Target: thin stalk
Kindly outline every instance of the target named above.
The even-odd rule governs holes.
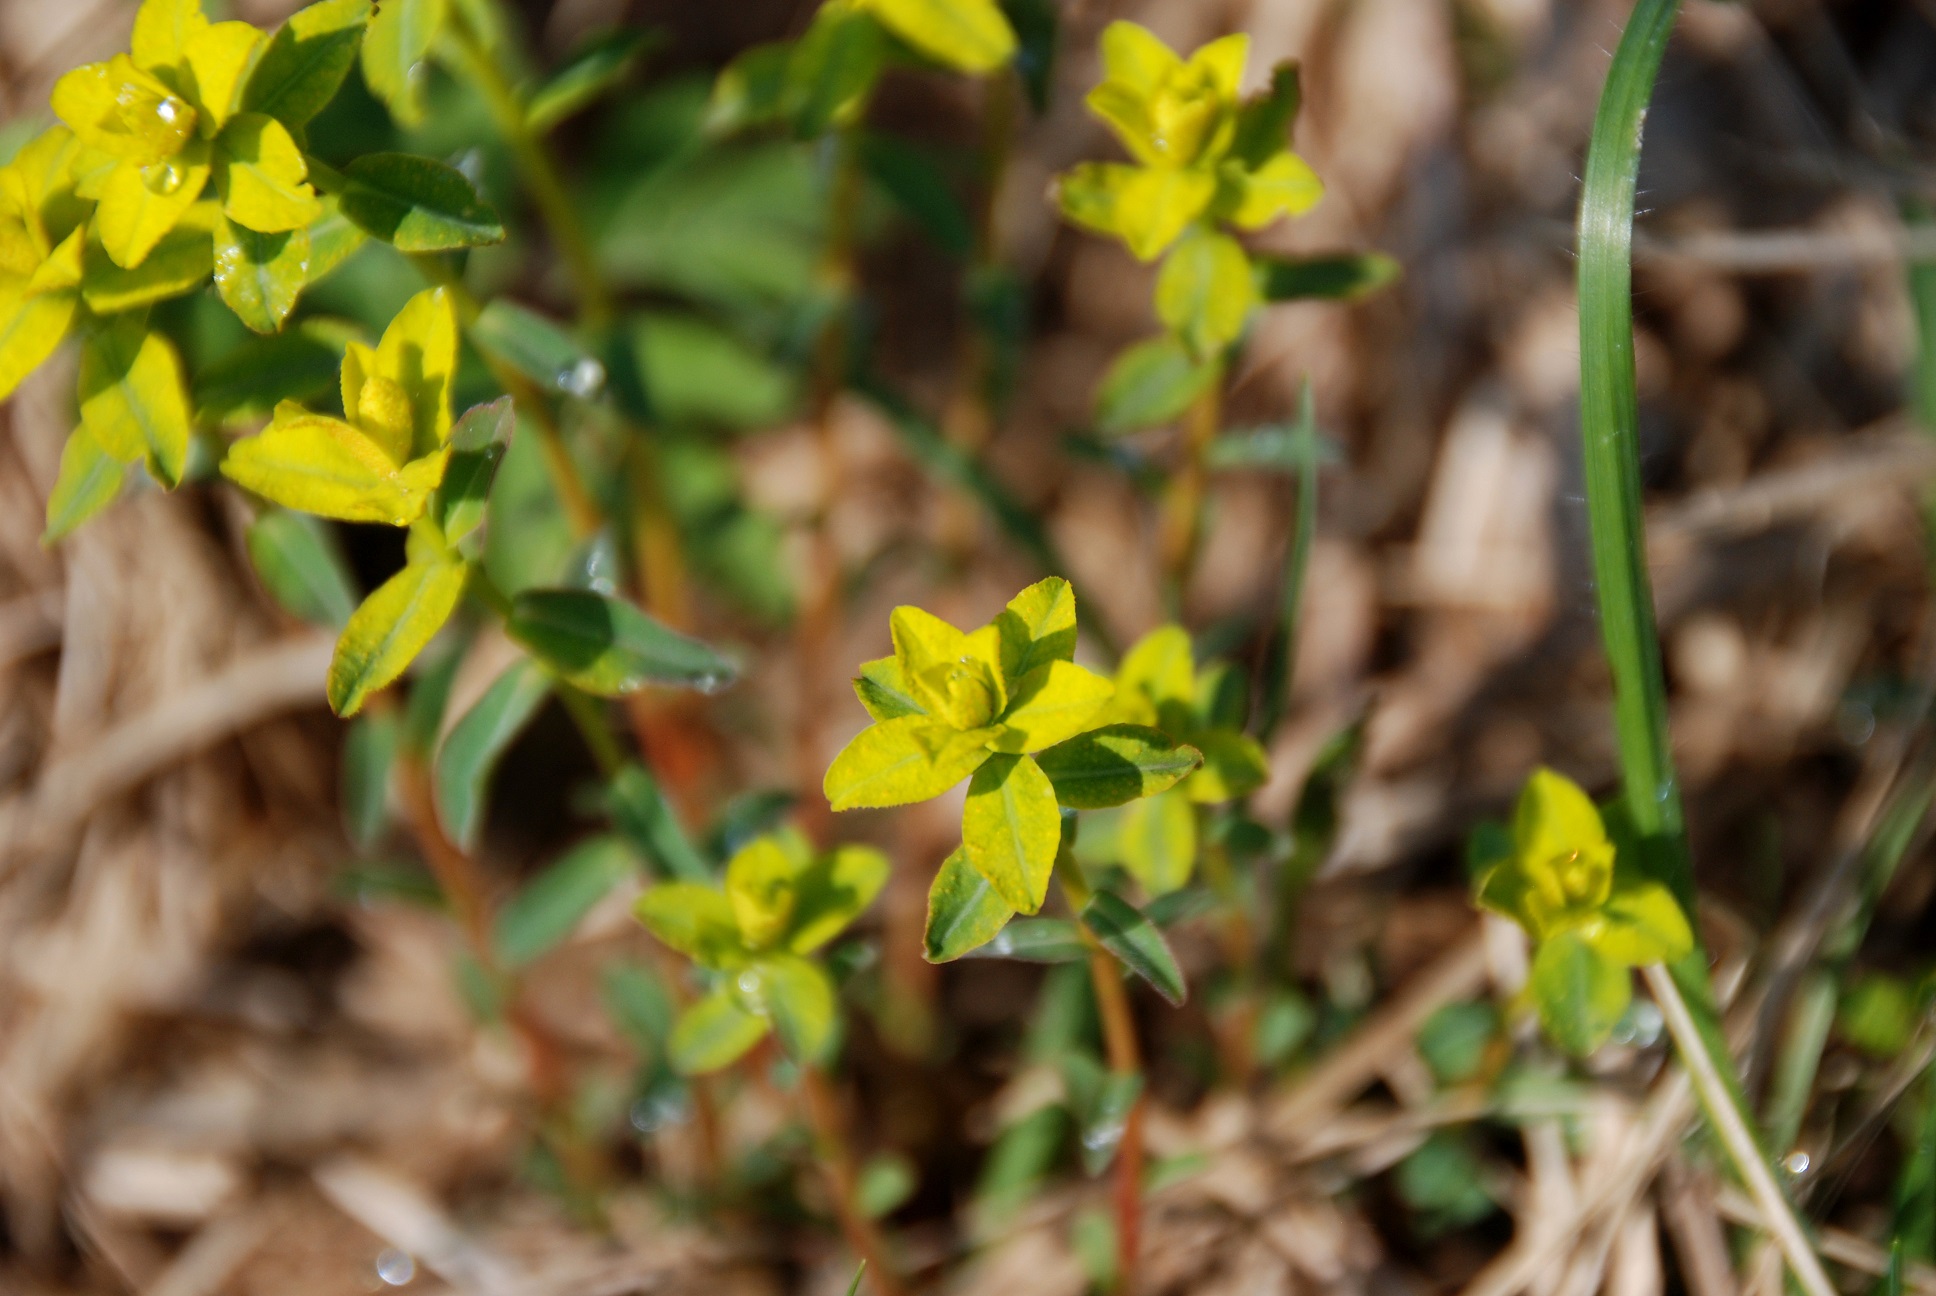
[[[541,139],[530,127],[522,99],[498,64],[461,19],[449,24],[450,46],[482,96],[504,142],[509,147],[549,233],[573,281],[584,322],[597,327],[610,317],[610,300],[589,241],[561,175]]]
[[[1277,624],[1266,656],[1262,705],[1258,729],[1260,736],[1267,741],[1283,717],[1292,694],[1302,600],[1316,528],[1318,499],[1318,443],[1312,387],[1307,379],[1300,389],[1298,424],[1298,452],[1295,511],[1292,534],[1284,562]]]
[[[1145,1156],[1144,1136],[1146,1093],[1140,1091],[1126,1118],[1115,1165],[1114,1199],[1117,1257],[1115,1290],[1123,1296],[1134,1291],[1140,1251],[1141,1189]],[[1143,1068],[1133,1013],[1118,962],[1080,921],[1076,927],[1089,952],[1089,966],[1110,1070],[1120,1076],[1139,1076]],[[1065,849],[1054,870],[1072,912],[1080,914],[1092,895],[1079,867]]]
[[[1207,492],[1207,454],[1220,429],[1222,417],[1222,393],[1220,384],[1213,383],[1192,405],[1185,418],[1183,463],[1171,481],[1162,503],[1159,556],[1165,578],[1165,589],[1173,614],[1180,616],[1188,580],[1195,563],[1204,530],[1204,509]]]
[[[855,1161],[845,1135],[845,1126],[837,1099],[825,1075],[811,1064],[802,1066],[799,1073],[805,1111],[816,1145],[816,1161],[826,1178],[842,1233],[872,1276],[874,1286],[881,1296],[900,1296],[904,1290],[896,1268],[889,1264],[885,1246],[873,1223],[857,1209],[855,1199],[857,1180]]]
[[[1727,1077],[1715,1064],[1706,1042],[1673,975],[1665,965],[1655,964],[1643,968],[1643,975],[1657,1003],[1710,1124],[1780,1250],[1803,1296],[1836,1296],[1836,1292],[1792,1208],[1777,1183]]]

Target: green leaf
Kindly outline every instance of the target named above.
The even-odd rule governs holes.
[[[1269,778],[1268,754],[1257,740],[1235,729],[1226,728],[1201,731],[1192,735],[1192,742],[1203,755],[1203,766],[1185,782],[1184,790],[1193,802],[1214,804],[1225,802],[1245,795],[1263,785]]]
[[[223,422],[265,416],[283,401],[297,402],[319,398],[335,386],[345,340],[354,333],[339,321],[307,320],[291,330],[270,337],[251,338],[199,372],[194,381],[195,405],[201,419]]]
[[[308,277],[310,238],[307,228],[260,234],[221,218],[214,233],[214,277],[223,302],[253,331],[264,334],[276,332],[291,311]]]
[[[267,114],[294,128],[308,122],[333,99],[355,61],[371,12],[370,0],[321,0],[293,13],[270,40],[251,72],[242,100],[243,111]]]
[[[51,546],[111,504],[118,494],[125,476],[124,465],[104,451],[83,424],[72,431],[63,447],[57,479],[47,501],[45,528],[40,541],[43,546]]]
[[[347,184],[338,199],[343,213],[361,229],[407,253],[435,252],[494,244],[503,241],[506,234],[495,210],[482,201],[463,174],[428,158],[398,153],[378,153],[359,156],[346,167]]]
[[[1541,943],[1532,963],[1528,985],[1545,1031],[1560,1047],[1577,1056],[1587,1055],[1607,1039],[1625,1011],[1631,998],[1631,974],[1628,968],[1603,957],[1574,931],[1559,931]]]
[[[1151,898],[1166,895],[1189,883],[1197,858],[1197,814],[1187,797],[1165,793],[1133,801],[1122,809],[1116,827],[1115,855]]]
[[[487,304],[468,328],[470,338],[485,354],[505,362],[546,389],[587,399],[597,394],[604,384],[604,366],[557,324],[500,296]]]
[[[1263,92],[1247,100],[1239,110],[1235,133],[1229,155],[1254,171],[1289,145],[1293,127],[1301,105],[1300,65],[1294,60],[1279,62],[1272,70],[1270,84]]]
[[[394,709],[359,715],[346,728],[341,773],[341,797],[346,830],[353,844],[365,852],[375,845],[389,821],[388,798],[390,779],[403,734],[403,726]]]
[[[883,1153],[870,1159],[861,1172],[854,1193],[854,1206],[864,1218],[879,1219],[891,1213],[910,1198],[918,1185],[918,1174],[913,1164],[906,1157],[896,1153]],[[860,1276],[857,1272],[850,1296],[857,1290]]]
[[[1046,113],[1053,87],[1053,77],[1058,35],[1058,15],[1054,0],[1004,0],[1003,8],[1017,35],[1019,44],[1014,62],[1026,89],[1030,105],[1039,116]]]
[[[869,15],[846,6],[823,6],[805,33],[793,45],[787,59],[781,91],[782,111],[790,118],[795,135],[805,140],[824,136],[837,126],[851,125],[863,111],[881,71],[887,45],[880,27]]]
[[[1062,577],[1048,577],[1028,587],[1014,596],[994,621],[1000,637],[1001,668],[1005,680],[1018,681],[1053,660],[1071,661],[1077,641],[1078,623],[1073,587]]]
[[[696,850],[652,776],[639,764],[629,762],[612,777],[607,789],[607,806],[615,824],[658,875],[702,883],[713,875],[705,858]]]
[[[853,683],[858,700],[874,720],[883,721],[909,716],[927,716],[926,710],[908,689],[896,658],[889,657],[861,663]]]
[[[285,507],[346,521],[405,526],[423,515],[440,480],[447,456],[439,454],[398,466],[375,441],[347,423],[284,404],[264,432],[232,444],[222,465],[222,473],[243,487]]]
[[[608,968],[603,977],[603,998],[609,1016],[642,1055],[653,1058],[662,1051],[674,1024],[674,1005],[660,979],[646,966],[618,964]]]
[[[656,42],[653,33],[621,29],[597,34],[581,44],[544,86],[532,94],[525,107],[526,124],[531,131],[542,135],[618,85],[631,72],[643,51]]]
[[[1215,360],[1196,361],[1177,338],[1167,334],[1129,347],[1114,361],[1098,387],[1095,400],[1095,422],[1098,433],[1117,435],[1172,422],[1221,378],[1221,365]]]
[[[958,731],[920,714],[880,722],[859,733],[835,758],[823,779],[823,790],[834,811],[904,805],[938,796],[972,774],[990,755],[986,745],[992,730]]]
[[[172,344],[160,334],[148,331],[144,319],[126,315],[107,324],[84,342],[80,366],[79,389],[82,420],[102,450],[125,463],[145,458],[151,473],[167,488],[178,485],[186,461],[191,425],[179,359]]]
[[[669,1059],[675,1070],[686,1075],[699,1075],[721,1070],[739,1059],[765,1036],[769,1028],[766,1019],[742,1007],[732,990],[723,986],[682,1012],[674,1028],[669,1044]]]
[[[507,631],[571,684],[599,696],[623,696],[649,685],[693,688],[706,692],[716,691],[734,680],[737,668],[708,645],[670,630],[627,602],[588,591],[551,589],[523,591],[515,596]]]
[[[1669,889],[1656,881],[1637,879],[1619,878],[1601,911],[1602,921],[1582,933],[1601,956],[1630,967],[1655,963],[1673,963],[1693,950],[1693,934],[1687,919]]]
[[[1022,914],[1037,913],[1045,899],[1061,836],[1061,817],[1052,783],[1032,757],[995,753],[982,764],[971,779],[963,819],[963,847],[970,865],[991,883],[1004,902]]]
[[[964,260],[973,252],[974,234],[971,222],[943,172],[926,151],[898,137],[874,131],[860,136],[858,155],[868,175],[943,252]]]
[[[1049,964],[1063,964],[1087,959],[1090,952],[1076,923],[1067,920],[1039,918],[1017,918],[1005,926],[992,940],[971,952],[970,956]]]
[[[896,35],[923,54],[951,68],[973,74],[991,73],[1015,55],[1016,35],[995,0],[861,0],[865,7]]]
[[[438,817],[452,841],[467,851],[474,847],[484,821],[488,783],[498,762],[551,693],[551,678],[534,663],[521,659],[502,673],[454,725],[439,746],[434,763],[434,791]]]
[[[358,604],[353,582],[340,551],[322,523],[310,516],[286,510],[266,510],[247,528],[246,547],[252,563],[265,588],[284,610],[304,622],[326,628],[340,628],[346,624]]]
[[[1067,1110],[1058,1104],[1039,1107],[1005,1127],[989,1151],[974,1190],[978,1210],[1003,1220],[1026,1203],[1053,1167],[1068,1133],[1069,1118]]]
[[[733,334],[690,315],[648,311],[640,315],[632,331],[632,350],[653,418],[669,424],[701,424],[741,431],[771,426],[784,420],[795,404],[798,386],[792,374]]]
[[[466,564],[443,559],[410,563],[371,594],[353,614],[337,644],[326,682],[331,708],[340,716],[355,715],[369,695],[397,679],[449,618],[461,597],[469,570]]]
[[[441,734],[445,712],[456,677],[465,655],[461,643],[454,642],[445,645],[431,655],[413,677],[404,708],[401,738],[404,750],[427,764],[433,756],[435,744]]]
[[[1175,742],[1157,729],[1118,723],[1085,733],[1038,753],[1034,758],[1048,777],[1061,804],[1078,809],[1102,809],[1167,790],[1199,766],[1201,755],[1195,748]]]
[[[1419,1054],[1441,1085],[1459,1084],[1475,1078],[1479,1073],[1492,1042],[1500,1035],[1500,1015],[1491,1003],[1463,1002],[1446,1005],[1433,1014],[1418,1030],[1415,1041]]]
[[[448,0],[385,0],[377,8],[362,42],[361,61],[364,78],[373,95],[386,105],[399,124],[416,127],[424,118],[423,87],[424,65],[436,37],[446,21]]]
[[[526,965],[565,941],[581,921],[633,868],[628,850],[614,837],[596,837],[576,847],[513,896],[499,913],[494,925],[493,943],[502,964],[513,969]]]
[[[1165,259],[1157,280],[1155,303],[1158,316],[1181,339],[1194,355],[1208,360],[1240,337],[1259,296],[1248,257],[1243,247],[1227,234],[1199,228],[1177,243]]]
[[[835,1035],[836,1013],[834,986],[825,972],[812,962],[795,955],[773,954],[756,959],[747,973],[736,979],[741,993],[755,1000],[763,1014],[771,1019],[784,1049],[794,1059],[811,1065],[823,1062]]]
[[[44,361],[59,345],[72,325],[79,305],[79,292],[64,290],[23,297],[12,291],[0,290],[0,400],[10,397],[21,381]]]
[[[644,893],[635,904],[635,915],[658,940],[706,968],[734,967],[744,959],[738,924],[730,901],[718,888],[700,883],[680,881],[657,884]]]
[[[1080,912],[1080,920],[1114,956],[1133,972],[1151,985],[1172,1005],[1180,1006],[1187,996],[1187,988],[1181,971],[1160,930],[1132,905],[1110,892],[1099,890]]]
[[[198,203],[164,235],[137,268],[125,269],[109,257],[97,235],[90,236],[83,251],[83,269],[80,292],[89,309],[99,315],[117,314],[190,292],[211,274],[214,267],[212,231],[221,219],[218,205],[213,202]]]
[[[790,927],[785,938],[785,946],[796,954],[811,954],[839,934],[874,901],[892,873],[887,857],[874,848],[858,845],[842,845],[815,858],[796,878]]]
[[[1066,740],[1089,726],[1115,692],[1114,682],[1068,660],[1051,660],[1031,671],[1016,684],[1013,698],[1000,719],[1005,731],[997,743],[1003,750],[1035,752]]]
[[[310,254],[309,279],[312,284],[323,279],[368,242],[368,235],[343,213],[339,195],[332,193],[321,197],[322,214],[308,228],[311,249]]]
[[[1379,252],[1294,258],[1259,255],[1254,261],[1259,290],[1265,301],[1276,302],[1311,299],[1357,300],[1396,280],[1402,269],[1396,260]]]
[[[1003,900],[986,878],[968,864],[964,848],[957,848],[943,863],[930,888],[924,939],[924,957],[931,964],[955,960],[996,938],[1016,912]]]
[[[451,441],[453,452],[428,513],[444,534],[446,543],[454,547],[474,534],[484,521],[492,485],[516,422],[512,399],[508,396],[470,410],[452,429]]]
[[[776,944],[790,923],[796,898],[796,877],[805,863],[806,843],[774,835],[760,836],[739,849],[728,862],[724,888],[743,944],[750,949],[766,949]]]
[[[748,47],[735,56],[716,76],[705,112],[703,130],[709,135],[720,138],[751,127],[771,124],[781,117],[793,42],[775,41]]]
[[[1398,1163],[1394,1176],[1395,1185],[1403,1201],[1420,1215],[1418,1230],[1429,1236],[1476,1223],[1498,1209],[1486,1187],[1484,1167],[1465,1139],[1455,1132],[1439,1130]]]
[[[265,233],[303,228],[323,216],[323,210],[307,178],[306,161],[287,129],[278,120],[261,114],[242,114],[234,118],[219,136],[216,157],[218,188],[222,195],[225,214],[236,223]]]

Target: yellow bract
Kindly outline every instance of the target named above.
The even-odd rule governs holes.
[[[1014,55],[1017,44],[1014,31],[995,0],[858,0],[858,7],[872,14],[886,27],[917,50],[943,64],[973,74],[988,73],[1008,62]]]

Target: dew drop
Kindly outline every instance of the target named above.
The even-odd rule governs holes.
[[[1811,1159],[1805,1151],[1797,1149],[1786,1156],[1781,1163],[1784,1170],[1791,1175],[1798,1177],[1805,1174],[1811,1166]]]
[[[1108,1121],[1091,1126],[1083,1132],[1081,1141],[1088,1150],[1098,1152],[1115,1147],[1120,1143],[1124,1133],[1125,1125],[1123,1121]]]
[[[740,973],[736,981],[736,985],[741,992],[749,996],[756,996],[762,988],[762,980],[758,972],[750,968]]]
[[[382,1282],[390,1286],[405,1286],[414,1279],[416,1271],[413,1257],[402,1249],[390,1248],[378,1254],[375,1263],[375,1271]]]
[[[560,371],[555,380],[559,389],[580,399],[590,399],[602,389],[606,379],[606,373],[602,364],[594,358],[584,357],[577,361],[575,365]]]
[[[171,162],[149,172],[147,177],[151,191],[163,196],[171,195],[179,191],[185,182],[185,176],[182,168]]]

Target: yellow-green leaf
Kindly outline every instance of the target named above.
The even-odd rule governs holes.
[[[919,51],[952,68],[975,74],[990,72],[1007,62],[1015,53],[1017,37],[995,0],[863,0],[864,4],[889,29]]]
[[[974,772],[990,755],[986,745],[994,731],[987,729],[960,732],[924,716],[907,716],[878,723],[861,732],[834,758],[823,780],[823,790],[834,811],[886,807],[930,799],[949,789]]]
[[[878,722],[911,715],[927,715],[926,710],[909,690],[896,658],[888,657],[862,663],[852,683],[857,697],[870,716]]]
[[[967,635],[919,607],[897,607],[890,616],[890,631],[902,677],[911,693],[929,714],[961,730],[984,727],[1000,714],[1007,702],[1000,664],[1000,631],[992,625]]]
[[[1170,423],[1221,379],[1222,365],[1218,359],[1198,360],[1177,338],[1165,333],[1125,349],[1112,364],[1099,385],[1095,400],[1095,422],[1098,433],[1117,435]]]
[[[1166,702],[1193,703],[1195,691],[1195,670],[1192,645],[1187,631],[1175,624],[1166,624],[1150,632],[1135,644],[1125,656],[1117,672],[1118,700],[1126,707],[1134,701],[1147,706],[1146,714],[1134,720],[1138,723],[1155,723],[1155,707]]]
[[[939,963],[959,958],[993,939],[1015,914],[989,881],[969,864],[964,849],[958,848],[945,859],[929,891],[923,955],[928,962]]]
[[[812,860],[798,878],[792,921],[784,946],[798,954],[810,954],[833,938],[869,906],[887,882],[891,870],[886,856],[871,847],[845,844]]]
[[[422,122],[424,65],[435,37],[446,20],[447,0],[390,0],[378,6],[362,41],[361,60],[364,78],[371,92],[388,107],[393,117],[402,125],[413,126]]]
[[[267,45],[250,76],[243,100],[246,111],[268,114],[293,127],[303,125],[324,108],[335,95],[354,61],[371,13],[370,0],[320,0],[292,14]]]
[[[1050,576],[1028,587],[1012,598],[994,623],[999,633],[1002,675],[1013,688],[1031,672],[1053,660],[1071,661],[1077,641],[1077,618],[1074,591],[1066,579]]]
[[[185,64],[191,40],[210,26],[199,0],[144,0],[137,10],[130,41],[133,62],[147,71],[178,70]]]
[[[1240,337],[1259,294],[1244,247],[1225,234],[1200,228],[1178,243],[1165,259],[1158,278],[1154,302],[1160,319],[1200,357],[1212,356]]]
[[[1261,786],[1269,777],[1268,755],[1257,739],[1233,729],[1215,729],[1190,734],[1191,743],[1202,752],[1204,764],[1185,781],[1182,789],[1192,801],[1200,803],[1220,803],[1243,796]]]
[[[1162,254],[1207,207],[1216,193],[1217,183],[1213,173],[1197,169],[1144,167],[1124,179],[1116,191],[1114,210],[1115,230],[1139,260],[1150,261]]]
[[[772,1023],[783,1047],[793,1059],[809,1064],[821,1064],[834,1037],[836,1021],[835,990],[827,974],[814,963],[795,955],[781,953],[762,956],[735,980],[742,997],[751,1000]]]
[[[1309,165],[1295,153],[1284,150],[1271,157],[1254,172],[1236,172],[1235,179],[1241,197],[1228,219],[1245,230],[1262,229],[1281,217],[1300,215],[1314,207],[1324,195],[1323,183]]]
[[[1541,943],[1530,970],[1528,988],[1547,1034],[1567,1052],[1583,1057],[1604,1042],[1627,1009],[1632,994],[1630,970],[1597,953],[1577,932],[1561,931]]]
[[[423,514],[442,475],[444,456],[432,456],[398,467],[374,440],[340,420],[310,413],[285,402],[262,433],[233,444],[222,466],[223,473],[239,485],[285,507],[341,520],[405,526]]]
[[[10,396],[21,381],[47,358],[65,337],[73,322],[79,302],[79,294],[73,291],[60,291],[26,296],[15,290],[0,289],[0,400]]]
[[[271,233],[303,227],[320,218],[324,210],[307,180],[307,165],[288,130],[278,120],[261,113],[244,113],[232,118],[217,142],[218,181],[226,214],[232,221],[258,232]]]
[[[309,278],[312,283],[319,281],[344,262],[367,241],[367,234],[342,212],[339,195],[321,196],[322,214],[309,228],[311,247]]]
[[[123,161],[109,173],[101,192],[93,226],[110,258],[125,269],[139,266],[161,239],[185,217],[206,186],[210,174],[209,145],[197,139],[172,158],[144,167]]]
[[[230,21],[208,24],[185,41],[184,50],[189,82],[184,88],[198,108],[198,126],[204,137],[211,137],[235,114],[244,82],[265,39],[262,32],[247,22]]]
[[[457,363],[457,324],[450,292],[441,287],[414,294],[388,325],[374,355],[373,374],[396,384],[408,402],[410,451],[414,456],[432,453],[447,441],[451,426],[451,392]],[[363,405],[366,396],[358,394],[358,409]]]
[[[1184,66],[1182,59],[1145,27],[1127,20],[1115,20],[1105,28],[1099,41],[1107,82],[1117,82],[1136,98],[1146,98]]]
[[[680,1013],[668,1043],[668,1059],[675,1070],[687,1075],[698,1075],[720,1070],[738,1060],[765,1036],[770,1026],[766,1019],[742,1006],[731,987],[721,987]]]
[[[74,132],[84,146],[144,167],[168,160],[185,147],[195,132],[197,115],[194,108],[172,88],[140,68],[125,55],[117,55],[105,63],[86,64],[63,75],[52,90],[52,109]]]
[[[1021,913],[1034,914],[1044,902],[1060,839],[1060,816],[1055,787],[1034,760],[1026,755],[996,754],[979,767],[971,780],[963,820],[963,845],[970,865],[990,882],[1005,903]]]
[[[1152,898],[1180,889],[1189,881],[1197,858],[1197,814],[1187,797],[1170,793],[1135,800],[1121,809],[1116,824],[1115,856]]]
[[[804,862],[793,857],[774,836],[761,836],[740,849],[728,863],[724,889],[743,943],[750,949],[767,949],[778,943],[791,923],[797,896],[797,882]]]
[[[83,423],[104,451],[125,463],[145,458],[151,474],[169,489],[178,484],[185,463],[191,432],[191,421],[180,361],[171,343],[159,333],[147,331],[144,319],[122,315],[88,338],[83,346],[78,383]]]
[[[274,333],[293,308],[307,277],[310,241],[307,229],[295,229],[272,233],[260,233],[236,224],[223,215],[215,230],[213,272],[220,297],[246,326],[258,333]]]
[[[635,903],[634,912],[643,925],[664,944],[705,967],[718,968],[737,963],[740,937],[732,903],[715,887],[692,882],[662,882],[647,890]]]
[[[1004,732],[996,745],[1000,750],[1015,752],[1034,752],[1063,741],[1089,727],[1116,690],[1113,681],[1066,660],[1051,660],[1033,670],[1016,685],[1015,698],[1001,720]]]
[[[355,715],[369,696],[398,678],[447,621],[462,595],[469,567],[460,561],[434,560],[410,563],[368,597],[351,618],[339,640],[327,677],[327,696],[332,709],[341,716]]]
[[[102,315],[114,314],[188,293],[209,277],[213,267],[213,231],[220,218],[219,206],[210,200],[196,203],[154,246],[138,267],[130,269],[116,265],[94,230],[84,249],[81,294],[90,310]]]
[[[63,447],[57,479],[47,502],[45,529],[41,537],[42,545],[52,545],[108,506],[118,494],[125,475],[125,466],[104,451],[83,425],[74,429]]]
[[[1064,216],[1075,224],[1105,235],[1122,236],[1118,206],[1123,191],[1139,172],[1139,168],[1119,163],[1088,162],[1079,164],[1058,178],[1055,187],[1056,201]]]
[[[503,242],[505,231],[496,211],[478,197],[472,185],[460,172],[428,158],[393,152],[361,155],[345,168],[347,183],[340,196],[342,212],[366,232],[407,253],[445,251]]]
[[[1693,935],[1686,916],[1670,890],[1656,881],[1637,879],[1630,882],[1623,879],[1613,889],[1601,911],[1600,921],[1583,926],[1582,934],[1598,953],[1613,961],[1628,966],[1676,962],[1693,948]]]

